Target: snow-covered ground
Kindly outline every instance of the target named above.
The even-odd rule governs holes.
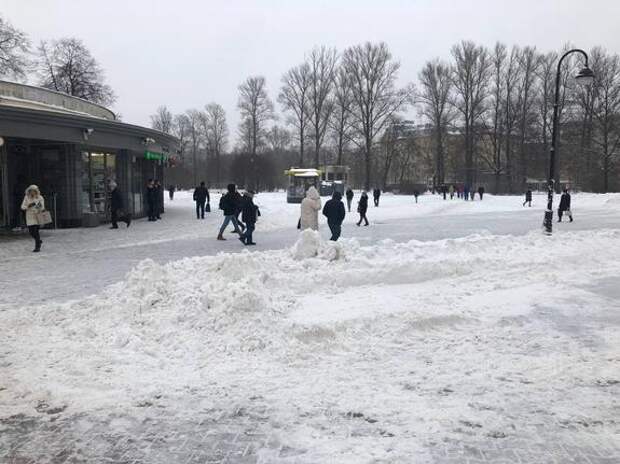
[[[298,205],[287,205],[282,194],[259,194],[256,199],[263,213],[256,232],[257,249],[247,252],[237,240],[215,242],[220,214],[196,221],[189,196],[184,193],[168,204],[165,219],[155,224],[139,221],[129,229],[47,231],[42,255],[30,256],[27,240],[0,242],[0,291],[0,443],[17,455],[25,434],[37,444],[21,453],[47,463],[41,452],[49,438],[63,439],[37,423],[53,418],[56,429],[89,436],[92,444],[62,443],[72,454],[94,462],[133,462],[114,458],[109,437],[93,439],[83,423],[90,421],[114,437],[134,438],[124,449],[141,462],[209,462],[215,449],[207,437],[220,437],[228,454],[218,462],[354,463],[393,462],[613,462],[620,457],[620,331],[620,195],[573,195],[575,222],[556,225],[552,238],[540,234],[544,197],[536,197],[533,208],[522,208],[520,197],[485,197],[482,202],[447,201],[426,194],[416,206],[411,197],[383,195],[380,208],[369,208],[370,228],[355,227],[356,214],[348,217],[341,243],[326,242],[327,231],[297,233]],[[156,446],[144,429],[163,417],[172,420],[172,429],[149,426],[168,446]],[[266,438],[246,447],[244,440],[253,434]],[[26,432],[28,420],[45,432]],[[103,274],[99,286],[85,284]]]

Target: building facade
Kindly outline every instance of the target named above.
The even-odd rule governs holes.
[[[178,151],[178,140],[171,136],[151,129],[120,122],[110,110],[84,100],[37,87],[0,81],[0,227],[11,228],[19,226],[21,222],[20,206],[26,186],[37,184],[46,200],[47,209],[51,211],[55,227],[75,227],[96,225],[109,220],[110,180],[118,184],[125,201],[125,209],[136,217],[144,216],[146,210],[144,193],[148,178],[159,179],[164,186],[164,169],[170,155]]]

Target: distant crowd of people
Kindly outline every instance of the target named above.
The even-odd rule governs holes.
[[[228,184],[226,193],[220,197],[219,208],[224,215],[216,240],[226,240],[223,234],[230,223],[240,241],[247,246],[256,245],[253,236],[260,213],[260,209],[254,202],[255,192],[248,190],[241,194],[235,184]],[[312,185],[306,192],[305,198],[301,202],[298,229],[306,229],[319,230],[319,211],[325,216],[331,233],[330,240],[336,241],[341,237],[343,223],[347,212],[351,213],[355,193],[350,187],[345,190],[346,208],[343,202],[343,195],[336,190],[323,207],[319,191]],[[37,185],[30,185],[26,189],[20,205],[27,228],[35,243],[34,252],[40,252],[43,243],[40,233],[40,227],[51,222],[50,213],[46,211],[44,199]],[[146,186],[145,199],[148,222],[159,221],[164,210],[164,190],[159,179],[149,179]],[[132,216],[125,208],[123,195],[115,181],[111,180],[109,184],[111,229],[118,229],[119,222],[124,222],[128,228],[132,221]],[[431,193],[443,195],[444,199],[457,197],[467,201],[473,201],[477,192],[481,201],[486,190],[481,185],[475,192],[464,185],[442,185],[431,189]],[[196,219],[201,220],[205,218],[205,212],[211,212],[210,194],[205,182],[201,182],[193,191]],[[356,226],[369,226],[370,222],[367,216],[369,205],[369,194],[362,190],[357,205],[358,220]],[[566,216],[573,222],[571,208],[571,196],[568,189],[563,189],[558,208],[558,223]],[[372,193],[374,206],[379,207],[382,192],[380,188],[373,188]],[[525,191],[523,206],[532,207],[532,189]],[[176,186],[168,185],[169,200],[173,201]],[[415,190],[413,195],[418,204],[419,191]]]
[[[444,184],[433,188],[431,190],[433,194],[438,193],[442,195],[445,201],[448,197],[452,200],[455,196],[466,201],[474,201],[477,192],[480,200],[482,200],[486,189],[482,186],[479,186],[477,190],[471,188],[467,185],[446,185]],[[417,201],[417,195],[415,195]]]

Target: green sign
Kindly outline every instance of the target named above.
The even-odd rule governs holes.
[[[145,159],[152,160],[164,160],[167,158],[164,154],[156,152],[149,151],[145,151]]]

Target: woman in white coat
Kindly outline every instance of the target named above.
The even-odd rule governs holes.
[[[26,223],[30,234],[35,241],[35,248],[32,252],[40,252],[42,242],[39,231],[40,226],[38,220],[37,214],[45,210],[45,204],[43,196],[40,193],[39,188],[35,185],[31,185],[26,189],[24,198],[21,206],[21,210],[25,211]]]
[[[301,230],[310,229],[318,231],[318,214],[321,209],[321,201],[319,193],[315,187],[311,186],[306,193],[306,197],[301,201],[301,213],[300,226]]]

